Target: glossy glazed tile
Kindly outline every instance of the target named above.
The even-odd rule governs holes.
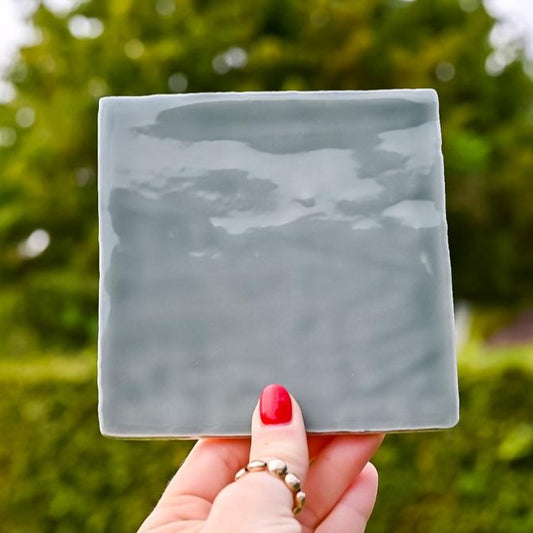
[[[99,121],[99,183],[101,266],[99,355],[99,416],[103,434],[128,437],[175,437],[248,434],[250,415],[263,386],[281,382],[300,400],[310,432],[392,431],[450,427],[457,422],[458,404],[451,289],[437,96],[430,90],[358,92],[200,94],[101,99]]]

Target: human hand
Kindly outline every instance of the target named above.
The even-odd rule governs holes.
[[[374,506],[377,489],[377,472],[369,461],[383,439],[383,435],[307,436],[300,407],[282,386],[272,385],[265,388],[253,413],[251,439],[203,439],[198,442],[168,486],[155,508],[142,525],[138,533],[362,533]],[[267,460],[280,458],[288,465],[288,471],[300,478],[307,501],[301,514],[293,515],[294,494],[282,480],[265,471],[247,473],[235,482],[235,473],[251,460]]]

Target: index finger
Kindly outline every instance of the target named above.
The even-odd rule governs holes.
[[[214,499],[223,488],[232,481],[238,466],[246,461],[250,445],[249,439],[235,440],[205,439],[198,441],[181,467],[168,485],[155,508],[142,525],[140,531],[149,531],[184,521],[197,521],[205,520],[209,514]]]
[[[192,496],[200,498],[212,504],[216,496],[225,486],[234,481],[235,474],[243,464],[247,463],[250,446],[250,438],[241,439],[200,439],[193,448],[183,464],[168,485],[162,498],[165,497],[173,499],[180,496]]]

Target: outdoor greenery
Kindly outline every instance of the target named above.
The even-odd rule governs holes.
[[[455,297],[481,303],[522,304],[533,301],[533,248],[530,241],[533,224],[533,188],[529,183],[533,157],[533,83],[526,73],[519,41],[494,55],[488,37],[494,23],[477,0],[367,0],[363,2],[343,0],[175,0],[96,0],[81,2],[75,12],[57,16],[41,5],[32,19],[38,31],[36,45],[26,48],[8,76],[16,88],[16,98],[0,107],[0,333],[7,356],[51,346],[59,349],[84,346],[94,341],[97,325],[98,242],[97,238],[96,143],[98,98],[106,94],[127,95],[181,91],[364,89],[403,87],[435,87],[440,96],[447,183],[447,197]],[[44,229],[50,237],[50,245],[36,258],[24,251],[24,243],[36,229]]]
[[[0,429],[0,530],[8,532],[134,532],[189,448],[189,443],[112,441],[100,436],[97,423],[96,360],[98,260],[96,118],[100,96],[203,91],[359,89],[433,87],[439,92],[446,174],[448,220],[455,297],[478,306],[489,305],[498,308],[479,328],[490,332],[519,308],[533,303],[533,189],[530,176],[533,165],[533,84],[521,42],[515,41],[495,53],[488,38],[494,23],[479,0],[79,0],[73,12],[53,13],[42,4],[33,15],[37,41],[24,49],[8,76],[16,91],[14,99],[0,105]],[[493,351],[483,346],[483,336],[476,333],[461,353],[462,420],[456,429],[444,432],[388,436],[376,459],[381,475],[381,493],[368,532],[473,533],[524,533],[533,531],[533,394],[533,346]]]
[[[0,400],[0,425],[2,432],[0,443],[0,530],[15,533],[39,532],[62,533],[133,532],[142,522],[189,448],[190,443],[165,441],[134,442],[104,439],[99,433],[97,420],[94,353],[84,352],[72,357],[47,356],[23,362],[4,361],[0,366],[0,380],[3,394]],[[369,533],[407,532],[412,533],[530,533],[533,529],[533,510],[530,503],[533,490],[533,427],[531,417],[533,410],[533,349],[528,347],[511,351],[488,352],[473,342],[463,353],[461,368],[462,422],[454,429],[442,432],[389,435],[375,459],[380,473],[380,492],[376,510],[368,528]]]

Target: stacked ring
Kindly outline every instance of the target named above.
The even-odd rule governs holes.
[[[250,462],[244,467],[239,470],[235,476],[236,481],[243,477],[247,473],[266,471],[272,475],[282,480],[291,491],[294,498],[292,511],[294,515],[300,514],[305,504],[306,499],[306,495],[301,489],[301,483],[299,478],[295,475],[289,472],[286,463],[279,459],[274,458],[268,461],[258,460],[254,460]]]

